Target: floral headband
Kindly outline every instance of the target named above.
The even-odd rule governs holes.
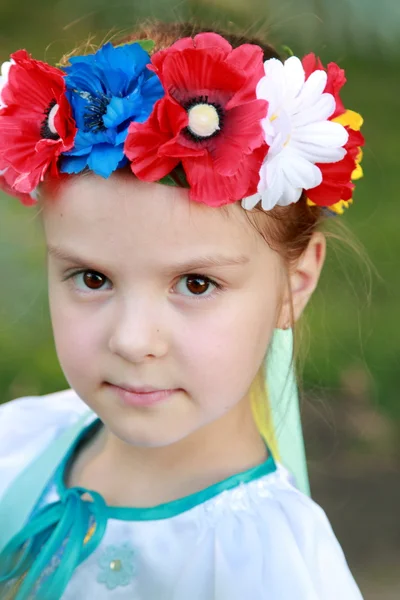
[[[61,69],[33,59],[24,49],[14,53],[10,61],[3,64],[0,80],[0,187],[27,205],[36,203],[38,185],[48,176],[55,177],[89,170],[105,178],[128,164],[139,180],[188,187],[191,200],[215,206],[241,201],[245,209],[251,210],[260,202],[264,210],[297,202],[305,191],[308,202],[340,214],[351,201],[355,179],[361,177],[362,117],[345,108],[338,94],[346,81],[344,71],[332,62],[326,69],[315,55],[309,54],[301,61],[293,56],[283,62],[274,58],[263,62],[263,51],[258,45],[244,44],[234,49],[221,35],[204,33],[191,38],[182,38],[168,48],[149,55],[154,45],[151,40],[142,40],[115,47],[108,42],[94,54],[69,58],[70,65]]]

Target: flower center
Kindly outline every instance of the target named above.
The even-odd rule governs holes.
[[[42,123],[41,128],[41,137],[45,139],[57,140],[61,138],[57,131],[55,124],[55,118],[59,110],[59,106],[54,99],[49,106],[45,112],[45,117]]]
[[[220,121],[218,112],[215,106],[208,104],[199,104],[192,107],[188,112],[188,116],[189,120],[188,127],[192,134],[200,138],[207,138],[213,136],[220,128]]]
[[[48,126],[50,130],[53,134],[57,134],[57,130],[55,126],[55,121],[56,113],[57,115],[59,109],[59,105],[55,104],[51,109],[48,116]]]
[[[86,130],[97,133],[106,130],[103,120],[103,116],[106,114],[110,99],[104,94],[102,93],[98,96],[92,96],[88,94],[87,98],[89,102],[84,115],[84,125]]]

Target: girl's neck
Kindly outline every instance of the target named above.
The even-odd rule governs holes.
[[[85,446],[73,462],[67,476],[67,487],[80,486],[97,491],[102,494],[108,505],[146,507],[153,506],[174,500],[196,492],[238,473],[249,469],[265,461],[268,456],[266,448],[253,420],[250,404],[246,399],[220,419],[205,426],[179,442],[159,448],[141,448],[128,445],[115,436],[105,427],[101,428],[97,435]]]

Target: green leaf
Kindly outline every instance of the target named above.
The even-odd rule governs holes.
[[[175,175],[179,181],[180,186],[184,188],[190,188],[189,184],[186,177],[186,174],[181,163],[175,168],[174,173]]]
[[[170,174],[167,175],[157,182],[165,185],[173,186],[177,187],[178,185]]]
[[[185,172],[181,164],[179,164],[172,172],[157,182],[171,186],[186,188],[190,187],[187,180]]]
[[[288,57],[294,56],[294,53],[290,47],[286,45],[282,45],[281,47],[283,52],[285,52]]]
[[[129,44],[129,45],[136,44],[134,43],[139,44],[142,48],[144,50],[149,53],[153,50],[155,46],[155,42],[153,40],[147,39],[141,39],[137,40],[134,40],[127,43],[121,44],[117,47],[123,46]]]

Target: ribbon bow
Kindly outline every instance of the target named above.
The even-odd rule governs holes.
[[[23,578],[14,600],[25,600],[40,587],[40,600],[53,600],[60,597],[67,586],[75,568],[85,560],[99,545],[104,535],[107,523],[107,505],[100,494],[77,486],[66,490],[61,499],[42,508],[7,545],[0,554],[0,584],[5,583],[17,578]],[[82,499],[85,494],[90,496],[90,499]]]

